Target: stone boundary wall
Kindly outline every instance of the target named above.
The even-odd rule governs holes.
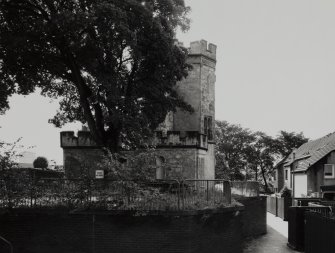
[[[155,252],[209,252],[242,253],[243,241],[242,224],[243,206],[222,209],[215,212],[208,210],[202,211],[170,213],[164,212],[145,214],[124,212],[80,213],[50,212],[34,212],[24,211],[12,213],[4,213],[0,215],[0,235],[12,243],[14,247],[14,253],[94,253],[117,252],[141,252],[146,253]],[[0,252],[10,252],[7,245],[0,241]]]
[[[259,196],[259,182],[255,181],[231,181],[231,191],[233,195],[247,197],[255,197]]]

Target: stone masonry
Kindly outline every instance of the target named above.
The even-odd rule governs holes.
[[[188,63],[193,67],[187,78],[177,84],[176,90],[184,99],[188,103],[193,107],[194,111],[192,114],[179,110],[174,113],[169,113],[164,121],[157,129],[154,139],[150,141],[150,144],[156,147],[155,151],[156,161],[156,179],[171,179],[177,177],[181,177],[189,179],[214,179],[215,175],[215,142],[214,137],[215,115],[215,84],[216,46],[212,44],[207,45],[207,41],[202,40],[200,41],[192,42],[189,49]],[[91,138],[89,132],[85,131],[79,131],[77,136],[72,132],[61,132],[61,146],[63,149],[64,165],[67,176],[74,177],[83,171],[83,167],[90,167],[94,170],[94,165],[102,158],[102,152]],[[93,176],[94,171],[90,171]]]

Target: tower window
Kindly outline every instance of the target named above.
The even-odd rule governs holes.
[[[205,116],[204,119],[204,132],[207,136],[209,141],[210,140],[213,140],[212,122],[212,117],[210,116]]]

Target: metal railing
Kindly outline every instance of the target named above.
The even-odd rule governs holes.
[[[71,209],[82,209],[93,208],[108,210],[187,210],[225,206],[231,204],[231,195],[230,182],[223,180],[159,180],[147,182],[133,181],[116,181],[105,179],[99,180],[42,178],[38,180],[29,180],[12,183],[0,180],[0,208],[32,208],[63,207]]]

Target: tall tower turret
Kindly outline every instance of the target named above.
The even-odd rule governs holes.
[[[190,114],[190,113],[179,110],[173,115],[173,131],[197,131],[207,135],[209,141],[214,141],[215,107],[215,82],[216,52],[216,46],[212,44],[207,45],[207,41],[202,40],[200,41],[192,42],[189,49],[188,63],[192,65],[193,69],[189,73],[188,77],[177,85],[177,91],[184,99],[187,102],[194,108],[194,113]]]

